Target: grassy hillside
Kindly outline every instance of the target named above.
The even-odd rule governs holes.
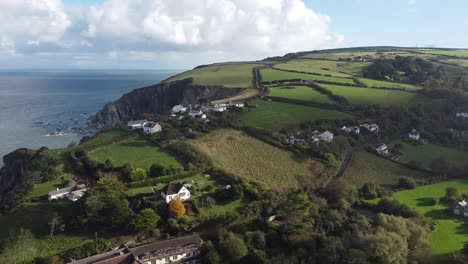
[[[464,57],[468,57],[468,50],[464,49],[452,49],[454,50],[446,49],[419,49],[416,51],[423,53],[435,55],[444,55],[449,56]]]
[[[215,165],[239,176],[264,183],[268,186],[282,188],[295,186],[297,183],[296,176],[303,175],[312,175],[308,168],[310,160],[299,160],[290,153],[271,146],[263,142],[249,136],[239,131],[227,129],[222,129],[211,133],[199,139],[189,142],[208,155],[213,161]]]
[[[177,80],[188,78],[193,78],[195,84],[201,85],[214,86],[218,85],[222,86],[231,87],[248,88],[252,87],[253,80],[252,69],[256,67],[263,66],[263,64],[245,63],[238,63],[234,64],[218,64],[199,68],[191,70],[176,76],[166,81],[170,81]]]
[[[157,146],[143,137],[136,137],[100,148],[90,152],[88,156],[100,162],[104,162],[106,159],[110,159],[116,167],[129,163],[136,167],[148,169],[151,165],[156,164],[167,166],[181,167],[182,166],[175,158],[164,152]]]
[[[305,86],[288,86],[286,87],[270,87],[269,89],[270,91],[268,95],[271,96],[291,99],[303,101],[307,102],[311,102],[327,104],[333,103],[334,102],[327,97],[329,96],[318,92],[312,88]]]
[[[240,118],[240,122],[242,125],[265,129],[279,129],[284,127],[301,123],[306,121],[319,120],[353,118],[353,116],[348,114],[337,111],[305,106],[276,102],[270,102],[262,100],[256,100],[250,103],[257,106],[257,107],[251,110]]]
[[[271,81],[269,82],[281,80],[299,79],[309,81],[319,81],[334,82],[348,84],[356,84],[351,78],[335,77],[326,76],[314,74],[298,73],[285,71],[274,69],[262,69],[261,72],[262,77],[262,81]]]
[[[423,88],[414,85],[401,83],[392,82],[376,80],[364,78],[358,78],[359,81],[363,83],[369,87],[388,88],[401,88],[411,90],[417,90]]]
[[[282,63],[275,65],[275,68],[287,70],[301,71],[306,72],[315,73],[325,75],[330,75],[336,77],[350,77],[350,75],[345,73],[339,72],[342,71],[338,65],[338,63],[334,61],[322,60],[314,60],[298,59],[296,60],[292,60],[285,63]]]

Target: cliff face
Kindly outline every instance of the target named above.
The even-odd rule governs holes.
[[[201,98],[210,101],[217,100],[233,96],[241,92],[243,89],[216,87],[209,87],[192,85],[191,79],[186,79],[169,83],[162,83],[155,85],[134,90],[124,95],[116,101],[108,104],[100,111],[89,120],[90,125],[100,128],[110,128],[122,123],[138,117],[140,115],[146,113],[151,113],[160,114],[167,113],[174,105],[183,104],[197,104]]]
[[[27,189],[27,185],[33,184],[28,178],[27,169],[31,164],[33,156],[35,152],[27,149],[18,149],[3,157],[4,166],[0,170],[0,211],[7,210],[14,207],[19,197],[22,197],[24,190]]]

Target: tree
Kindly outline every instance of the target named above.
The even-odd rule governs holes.
[[[248,251],[247,247],[242,239],[233,233],[229,232],[220,239],[219,248],[224,260],[225,259],[234,260],[238,260],[246,255],[247,255]]]
[[[151,235],[156,227],[160,219],[159,215],[152,209],[150,208],[146,208],[141,211],[131,223],[134,230],[145,235]]]
[[[58,231],[63,231],[65,228],[65,224],[61,217],[55,212],[50,216],[48,223],[49,227],[49,234],[52,239],[53,237],[55,232]]]
[[[139,168],[132,170],[130,174],[130,179],[133,181],[142,181],[146,179],[147,178],[147,174],[146,170]]]
[[[203,260],[205,261],[202,263],[213,264],[219,264],[221,263],[221,259],[219,255],[219,254],[216,249],[213,249],[207,253],[204,257]]]
[[[417,186],[417,184],[414,179],[407,177],[399,177],[398,182],[398,186],[405,189],[415,189]]]
[[[177,197],[169,202],[168,209],[170,215],[174,217],[182,217],[184,216],[186,211],[185,208],[185,207],[179,198]]]
[[[150,169],[150,174],[149,172],[150,177],[154,178],[165,175],[167,170],[166,169],[164,166],[157,164],[153,164]]]

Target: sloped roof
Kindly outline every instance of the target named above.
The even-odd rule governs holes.
[[[185,236],[169,239],[163,240],[144,245],[129,249],[131,250],[129,251],[137,257],[140,258],[140,256],[144,256],[146,254],[155,252],[160,251],[164,251],[171,248],[184,247],[191,245],[195,245],[200,246],[201,240],[198,234],[194,234],[192,235]]]
[[[146,122],[148,121],[146,120],[132,120],[134,121],[129,121],[128,124],[129,126],[138,125],[142,125]]]
[[[169,195],[178,194],[179,192],[184,186],[182,183],[178,182],[179,183],[170,183],[164,187],[164,188],[160,191],[166,195]]]

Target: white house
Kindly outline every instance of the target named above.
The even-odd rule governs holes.
[[[420,135],[418,131],[414,129],[408,133],[408,136],[410,140],[413,140],[418,141],[420,139]]]
[[[48,199],[49,201],[61,199],[68,199],[72,201],[76,201],[82,197],[87,190],[86,185],[82,184],[81,185],[70,187],[59,189],[58,187],[57,190],[49,192],[48,195]]]
[[[357,126],[349,127],[343,126],[341,130],[346,132],[348,133],[352,133],[359,134],[360,132],[360,128]]]
[[[379,132],[379,126],[376,124],[364,124],[360,126],[363,127],[369,131],[370,132]]]
[[[245,103],[243,102],[231,102],[230,101],[229,106],[233,107],[237,107],[241,108],[245,107]]]
[[[188,115],[193,118],[200,117],[203,115],[203,111],[199,109],[198,110],[194,110],[190,111]]]
[[[127,125],[128,125],[129,128],[133,130],[138,129],[142,129],[147,122],[147,120],[132,120],[134,121],[129,121]]]
[[[175,113],[183,113],[187,112],[187,107],[184,106],[179,104],[180,105],[177,105],[172,108],[172,112]]]
[[[162,129],[159,123],[151,122],[147,122],[143,128],[145,134],[152,134],[157,132],[161,132]]]
[[[213,108],[212,107],[213,111],[218,112],[223,112],[227,111],[227,105],[225,104],[215,104]]]
[[[177,197],[179,197],[181,201],[184,201],[190,199],[190,192],[183,184],[179,182],[180,183],[170,183],[164,187],[161,191],[161,197],[168,203],[172,200]]]
[[[385,156],[389,154],[389,150],[386,144],[381,144],[380,146],[376,148],[376,152],[380,155]]]
[[[334,137],[334,134],[329,131],[326,131],[318,135],[318,139],[322,141],[328,142],[332,142]]]
[[[456,113],[456,115],[457,117],[468,118],[468,113],[464,112],[460,112],[462,113]]]

